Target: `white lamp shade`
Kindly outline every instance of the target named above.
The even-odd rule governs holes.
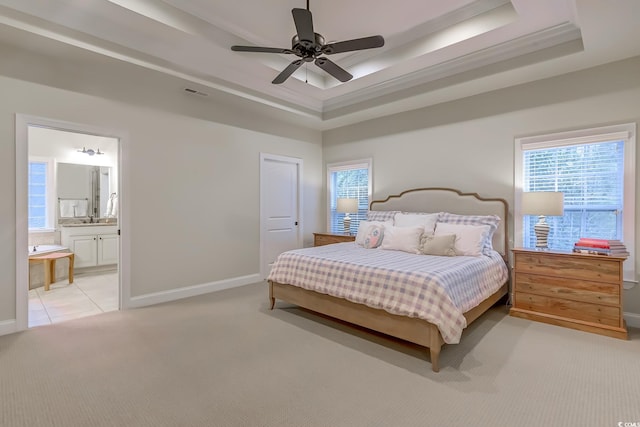
[[[338,198],[337,201],[336,211],[340,213],[358,213],[358,199],[352,198]]]
[[[553,192],[541,191],[539,192],[523,192],[521,206],[523,215],[564,216],[564,196],[562,192]]]

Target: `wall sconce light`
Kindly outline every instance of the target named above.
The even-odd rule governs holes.
[[[550,227],[546,220],[546,216],[562,216],[564,213],[564,196],[562,192],[540,191],[542,192],[522,192],[522,213],[526,215],[539,215],[539,221],[534,225],[534,230],[536,237],[536,249],[541,250],[549,249],[547,241]]]
[[[90,156],[97,155],[101,155],[105,153],[103,152],[101,152],[99,148],[96,150],[90,149],[92,148],[86,149],[84,146],[82,150],[76,150],[79,152],[84,153]]]
[[[336,211],[340,213],[345,213],[344,220],[344,233],[350,236],[350,221],[351,223],[350,213],[358,213],[358,199],[352,198],[337,198],[337,204]]]

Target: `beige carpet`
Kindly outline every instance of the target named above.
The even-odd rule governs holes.
[[[464,332],[462,344],[443,347],[440,373],[432,373],[426,351],[321,318],[279,302],[275,311],[268,311],[266,284],[262,283],[146,308],[104,314],[0,337],[0,423],[1,427],[182,426],[553,426],[616,427],[619,422],[640,422],[640,330],[631,330],[631,340],[624,341],[509,317],[504,307],[494,308]]]

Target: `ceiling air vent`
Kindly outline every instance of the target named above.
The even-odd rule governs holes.
[[[196,89],[188,88],[184,88],[185,92],[201,96],[208,96],[208,94],[197,90]]]

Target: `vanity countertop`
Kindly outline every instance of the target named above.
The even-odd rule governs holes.
[[[80,227],[99,226],[117,226],[117,223],[69,223],[67,224],[59,224],[63,227]]]

